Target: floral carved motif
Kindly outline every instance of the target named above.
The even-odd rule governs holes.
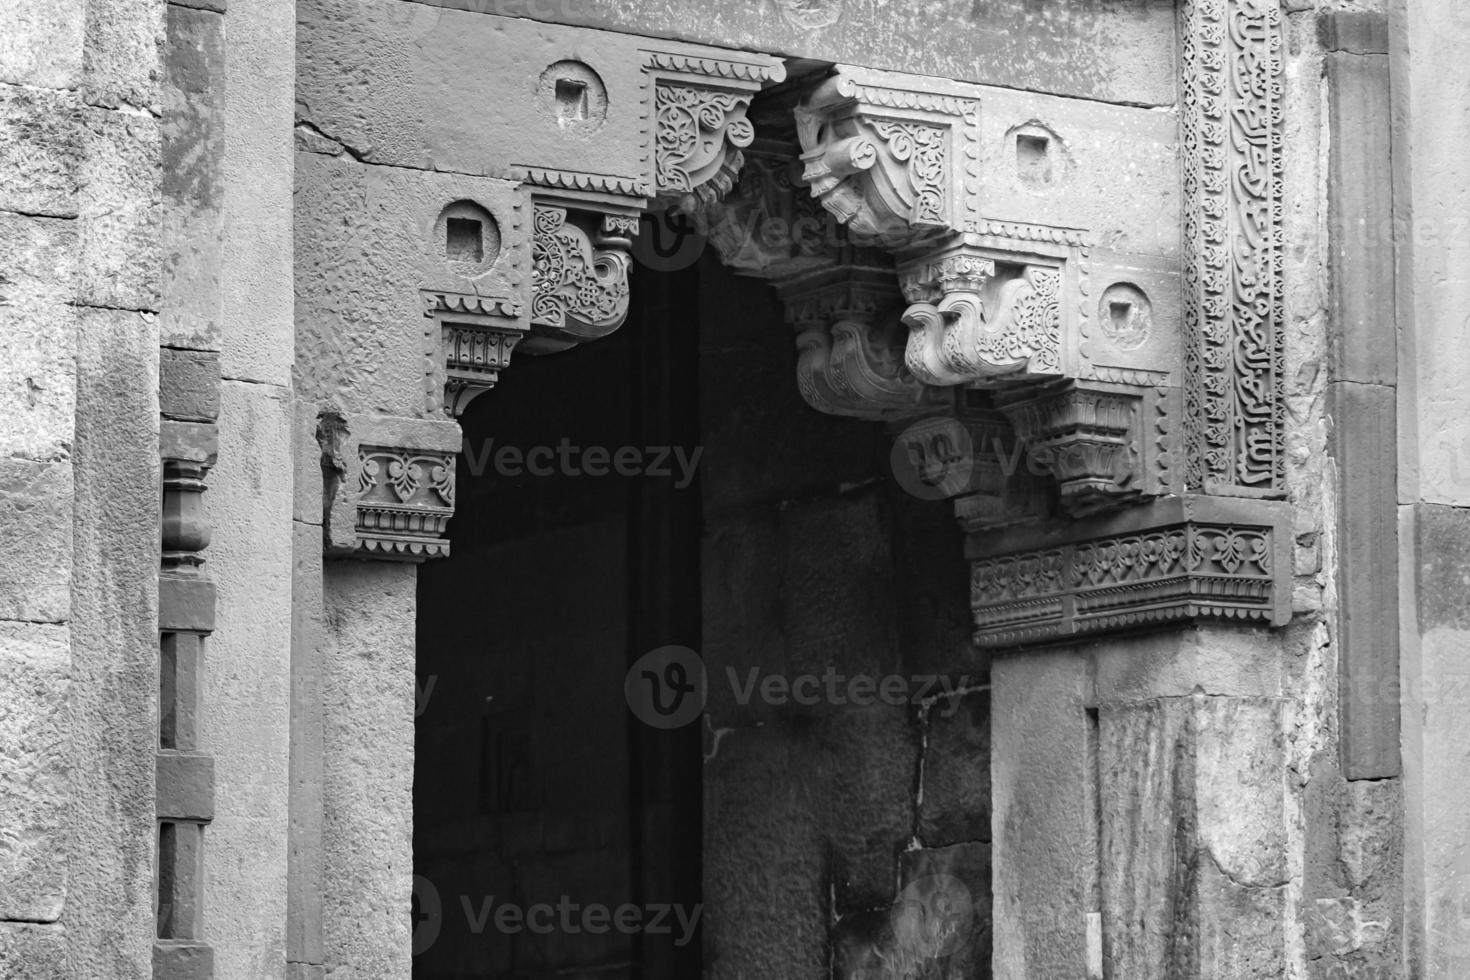
[[[1278,625],[1290,614],[1275,573],[1283,540],[1277,526],[1186,521],[1133,533],[1111,535],[1052,548],[983,558],[972,563],[971,596],[979,645],[993,647],[1014,646],[1134,627],[1205,618],[1232,619]]]
[[[910,371],[924,383],[939,386],[970,384],[1000,378],[1008,380],[1046,379],[1061,374],[1062,315],[1061,306],[1062,272],[1060,268],[1037,265],[1014,267],[1009,275],[1001,276],[995,256],[960,246],[937,258],[916,263],[902,273],[902,287],[911,304],[902,317],[910,330],[905,357]]]
[[[663,83],[657,86],[655,99],[656,131],[655,162],[656,189],[660,198],[673,202],[679,211],[697,212],[724,197],[733,185],[743,163],[742,150],[753,142],[754,130],[746,115],[752,95],[707,89],[695,86]]]
[[[451,421],[402,418],[378,415],[325,413],[319,419],[317,435],[322,452],[326,499],[324,530],[326,548],[329,554],[393,561],[417,562],[449,555],[450,543],[444,536],[455,505],[456,457],[463,441],[458,424]]]
[[[364,446],[359,451],[359,478],[357,508],[357,536],[362,550],[398,560],[418,560],[446,555],[450,546],[443,536],[454,510],[455,456],[452,452],[430,454],[387,447]]]
[[[1275,0],[1185,0],[1181,8],[1182,69],[1182,135],[1185,201],[1185,433],[1188,487],[1229,493],[1278,494],[1284,490],[1283,425],[1284,306],[1282,284],[1282,67],[1280,14]]]
[[[537,205],[534,219],[532,293],[530,309],[532,329],[567,346],[606,335],[616,329],[626,317],[629,298],[628,279],[631,263],[625,240],[598,235],[596,242],[582,227],[570,220],[567,208]],[[605,243],[615,247],[599,247]]]

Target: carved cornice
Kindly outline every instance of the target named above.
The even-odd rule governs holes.
[[[972,536],[971,602],[976,627],[975,642],[983,647],[1006,647],[1067,641],[1086,635],[1203,619],[1222,619],[1262,625],[1282,625],[1289,620],[1289,526],[1285,511],[1262,502],[1250,510],[1231,512],[1209,507],[1209,498],[1173,498],[1141,514],[1136,510],[1111,534],[1105,524],[1074,531],[1074,539],[1046,545],[1047,534],[1025,532],[994,536],[989,543]],[[1040,546],[1010,550],[1030,536]]]
[[[1185,207],[1185,441],[1188,448],[1187,483],[1193,489],[1244,495],[1276,495],[1284,492],[1284,308],[1282,278],[1282,43],[1277,0],[1184,0],[1181,6],[1181,106]]]
[[[444,535],[454,511],[456,459],[462,440],[457,423],[360,414],[342,415],[328,413],[320,418],[317,436],[322,450],[326,499],[324,529],[328,554],[413,562],[449,555],[450,545]]]
[[[646,198],[654,196],[654,189],[652,183],[624,177],[601,174],[524,166],[512,168],[512,176],[528,184],[553,190],[574,191],[628,198]]]

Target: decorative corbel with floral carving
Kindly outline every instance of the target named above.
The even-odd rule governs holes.
[[[744,161],[742,150],[752,144],[755,133],[747,114],[753,96],[765,85],[784,80],[785,66],[773,59],[745,61],[723,58],[698,58],[662,51],[647,51],[644,57],[644,70],[652,92],[654,187],[658,202],[685,214],[697,214],[721,199],[733,188]]]
[[[322,452],[325,498],[324,530],[328,554],[411,562],[449,555],[450,544],[444,535],[455,506],[456,457],[463,440],[456,422],[402,418],[381,415],[324,413],[319,420],[317,436]]]

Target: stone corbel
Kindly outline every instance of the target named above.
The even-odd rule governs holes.
[[[1012,256],[960,242],[933,254],[904,264],[900,273],[904,292],[911,304],[902,316],[910,331],[905,357],[910,370],[926,384],[942,386],[988,382],[1052,379],[1061,376],[1065,336],[1062,295],[1065,273],[1061,264],[1016,263]]]
[[[580,212],[538,200],[534,217],[532,292],[530,310],[531,335],[524,346],[531,353],[555,352],[606,336],[618,328],[626,317],[630,294],[631,238],[637,229],[637,214]]]
[[[461,428],[453,422],[374,415],[325,413],[320,417],[317,436],[322,451],[325,497],[324,531],[327,551],[331,555],[411,562],[449,555],[450,544],[445,535],[455,504],[456,458],[462,444]]]
[[[1160,394],[1153,389],[1095,382],[1060,382],[997,395],[997,405],[1013,425],[1033,461],[1051,473],[1060,487],[1062,507],[1074,517],[1083,517],[1163,492],[1150,418],[1157,414],[1149,409]]]
[[[979,100],[961,95],[916,89],[912,85],[929,83],[845,65],[811,91],[795,112],[805,182],[824,207],[860,235],[875,236],[889,249],[911,244],[933,233],[969,228],[974,221],[979,189]]]
[[[903,361],[903,329],[898,319],[903,302],[894,285],[891,267],[880,253],[846,248],[841,265],[784,281],[777,287],[797,336],[799,389],[809,405],[824,413],[868,419],[904,418],[936,407],[932,393],[909,372]]]
[[[747,116],[752,98],[764,85],[784,80],[785,68],[778,60],[744,61],[695,57],[651,50],[644,55],[644,71],[652,86],[654,189],[658,204],[686,214],[698,214],[723,198],[735,184],[744,161],[742,151],[754,141],[754,129]]]

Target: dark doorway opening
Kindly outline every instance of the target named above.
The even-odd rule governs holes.
[[[495,389],[479,397],[464,414],[452,557],[421,568],[418,591],[415,811],[415,977],[424,980],[561,976],[674,980],[700,975],[701,941],[693,916],[701,901],[701,726],[662,730],[640,723],[625,703],[624,680],[631,662],[666,644],[699,647],[701,510],[696,450],[699,440],[697,268],[669,272],[637,269],[628,319],[615,335],[544,358],[518,353]],[[643,928],[661,906],[687,910],[667,931]]]

